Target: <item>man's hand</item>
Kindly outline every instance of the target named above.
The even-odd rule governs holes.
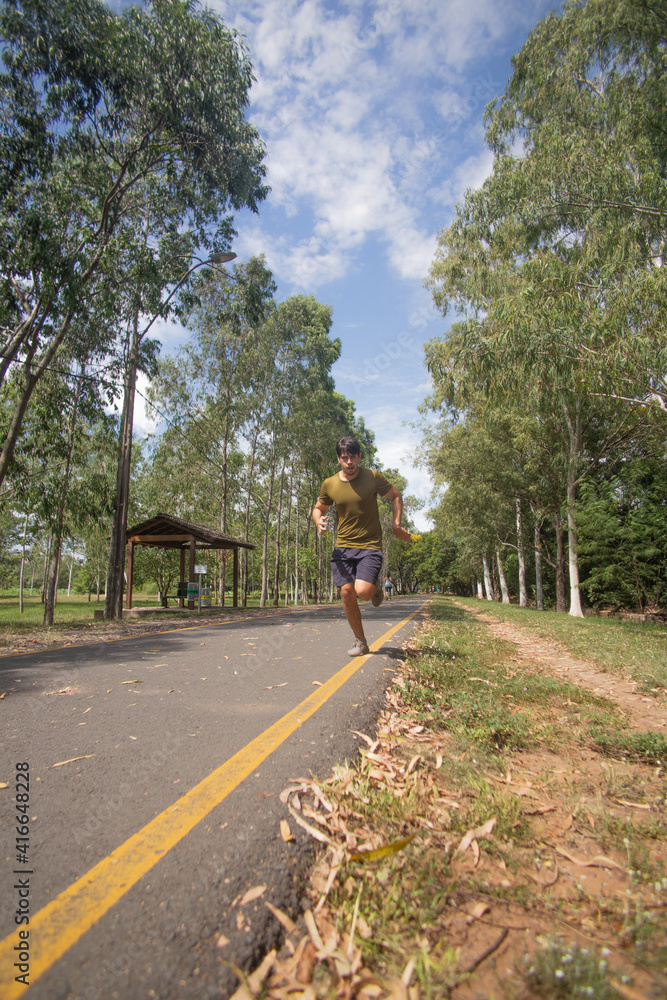
[[[318,500],[312,512],[312,518],[320,535],[322,535],[328,531],[328,514],[329,508],[321,506]]]
[[[396,538],[406,541],[410,541],[412,537],[411,533],[401,526],[399,525],[393,525],[393,533]]]

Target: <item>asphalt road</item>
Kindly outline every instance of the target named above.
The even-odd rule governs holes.
[[[0,995],[8,1000],[27,993],[13,978],[24,970],[13,962],[20,959],[30,966],[28,1000],[144,1000],[204,1000],[228,996],[238,984],[224,960],[249,969],[279,938],[279,924],[264,905],[266,899],[295,916],[300,912],[303,873],[314,844],[294,823],[295,843],[285,844],[279,834],[280,819],[289,817],[278,796],[292,778],[330,775],[333,763],[354,757],[360,740],[353,730],[370,733],[402,645],[419,620],[423,599],[412,597],[363,608],[367,639],[380,647],[361,662],[346,656],[352,636],[339,608],[310,608],[246,621],[189,627],[173,631],[0,660],[2,731],[0,810]],[[18,849],[16,775],[27,776],[29,833]],[[268,887],[261,899],[245,906],[243,926],[237,926],[238,900],[245,890],[261,883]],[[222,934],[231,942],[222,949],[216,944]],[[16,920],[28,915],[31,923],[17,926]]]

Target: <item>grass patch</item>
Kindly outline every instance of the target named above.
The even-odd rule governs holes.
[[[575,741],[608,755],[654,763],[661,758],[664,737],[653,739],[631,731],[622,713],[606,699],[516,660],[514,644],[493,637],[486,626],[473,615],[447,601],[439,601],[430,608],[431,622],[428,632],[417,637],[410,648],[410,665],[405,673],[403,699],[422,723],[450,733],[461,751],[481,755],[501,755],[548,745],[554,752]]]
[[[651,622],[646,623],[587,615],[584,619],[573,618],[566,614],[532,609],[492,602],[487,603],[471,598],[457,598],[458,602],[476,610],[482,609],[498,619],[526,628],[536,635],[559,642],[575,656],[588,660],[619,676],[632,677],[647,691],[667,691],[667,625]]]
[[[15,630],[23,628],[30,629],[43,626],[44,606],[39,596],[24,598],[24,612],[19,611],[17,597],[0,596],[0,628],[6,627]],[[94,598],[89,602],[86,595],[59,595],[55,610],[56,623],[69,627],[88,624],[93,620],[95,610],[104,610],[104,598],[98,603]],[[144,608],[159,608],[159,599],[157,595],[139,594],[133,596],[133,607]],[[248,607],[259,607],[259,599],[248,600]],[[231,610],[231,600],[228,594],[225,610]],[[176,602],[171,600],[170,609],[176,609]]]
[[[614,732],[592,728],[591,735],[593,743],[601,752],[610,757],[618,759],[633,760],[660,767],[667,766],[667,742],[662,734],[652,733],[628,733]]]
[[[558,942],[554,941],[536,953],[525,974],[525,984],[531,995],[538,996],[544,1000],[583,1000],[588,997],[594,1000],[621,1000],[620,995],[609,982],[607,957],[588,949],[577,947],[567,947]]]

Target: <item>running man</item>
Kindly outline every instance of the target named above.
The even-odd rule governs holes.
[[[365,655],[370,651],[366,640],[358,601],[370,601],[378,608],[384,599],[380,575],[382,560],[382,533],[377,504],[377,494],[392,501],[393,533],[399,539],[410,540],[411,534],[401,526],[402,504],[401,494],[380,472],[360,466],[361,449],[358,441],[349,435],[337,442],[336,451],[341,470],[325,480],[312,513],[313,520],[321,536],[328,530],[327,511],[335,501],[338,517],[336,545],[332,553],[331,566],[334,583],[341,588],[343,609],[355,637],[355,644],[348,652],[349,656]]]
[[[387,599],[391,599],[393,593],[394,585],[390,574],[387,574],[384,583],[385,591],[385,595]]]

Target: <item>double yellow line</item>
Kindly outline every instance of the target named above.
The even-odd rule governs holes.
[[[182,839],[354,675],[368,656],[353,659],[295,708],[214,771],[30,918],[29,931],[30,973],[28,978],[31,985],[58,960],[172,848]],[[23,995],[27,987],[15,981],[19,939],[18,928],[0,943],[0,996],[5,1000],[13,1000]],[[423,605],[370,645],[373,651],[378,649],[421,610]]]

